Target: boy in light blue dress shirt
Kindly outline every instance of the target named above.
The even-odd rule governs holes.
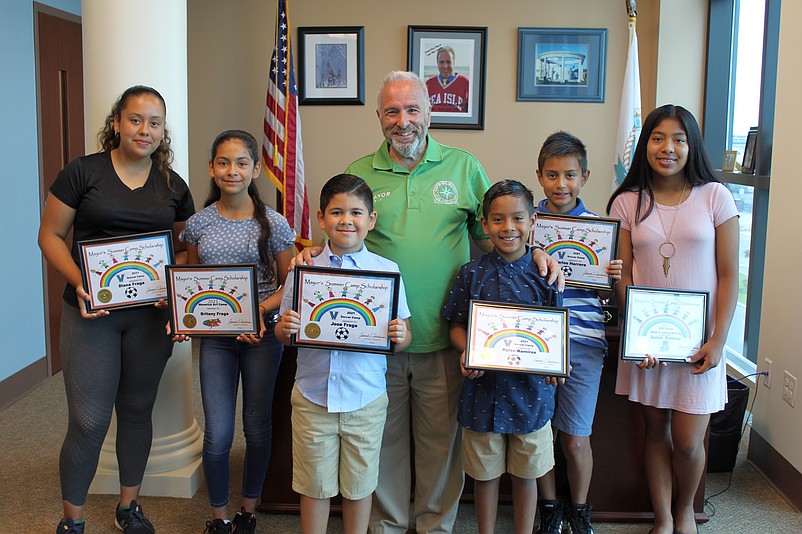
[[[330,498],[342,493],[343,519],[347,532],[367,532],[372,494],[377,485],[379,457],[387,406],[385,374],[387,367],[387,357],[377,354],[298,347],[296,383],[292,391],[293,489],[301,495],[301,521],[304,532],[326,532]],[[343,173],[330,179],[322,188],[317,221],[330,239],[323,252],[314,258],[314,266],[392,272],[398,272],[397,264],[368,251],[363,242],[365,236],[376,222],[372,192],[363,179]],[[286,345],[290,345],[290,336],[300,331],[300,315],[292,307],[294,278],[289,276],[283,290],[280,317],[275,329],[276,337]],[[401,280],[398,297],[398,316],[389,323],[389,336],[400,352],[412,341],[408,320],[410,314]]]

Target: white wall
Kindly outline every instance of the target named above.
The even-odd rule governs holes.
[[[656,93],[656,106],[672,103],[681,105],[693,113],[701,126],[703,114],[704,88],[708,5],[708,1],[690,0],[672,0],[668,2],[660,2],[660,22],[658,44]]]
[[[753,428],[799,471],[802,470],[802,393],[798,392],[794,409],[788,405],[781,397],[783,372],[787,370],[802,382],[802,348],[798,335],[802,313],[802,286],[799,282],[802,248],[797,244],[798,219],[792,218],[798,213],[802,190],[799,166],[799,89],[802,84],[802,73],[799,68],[799,52],[802,48],[802,2],[782,2],[781,15],[771,187],[759,354],[760,364],[765,357],[773,359],[772,389],[768,390],[760,386],[754,413]]]
[[[0,160],[4,162],[3,184],[0,200],[0,254],[5,262],[0,270],[3,296],[0,314],[0,381],[45,356],[44,300],[41,256],[36,241],[40,217],[38,148],[34,38],[34,13],[32,0],[3,0],[0,4],[0,68],[3,81],[0,85],[0,114],[3,126],[0,130]],[[40,3],[80,16],[80,0],[40,0]]]

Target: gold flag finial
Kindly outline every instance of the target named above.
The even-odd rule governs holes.
[[[635,0],[626,0],[627,12],[629,17],[632,18],[636,18],[637,16],[637,9]]]

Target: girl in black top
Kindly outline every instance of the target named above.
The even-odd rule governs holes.
[[[96,471],[101,447],[115,407],[117,415],[116,449],[120,475],[120,500],[114,520],[126,534],[156,532],[136,502],[150,451],[152,436],[151,414],[162,372],[172,352],[172,340],[164,333],[168,317],[163,300],[157,306],[88,313],[85,307],[89,297],[83,287],[76,243],[81,240],[167,230],[177,237],[195,208],[187,185],[171,168],[170,138],[165,125],[166,105],[158,91],[141,85],[128,88],[114,105],[99,136],[102,152],[74,159],[59,174],[48,195],[39,232],[39,245],[45,257],[69,282],[65,290],[60,341],[69,415],[68,430],[61,450],[60,469],[64,516],[56,531],[63,534],[82,534],[84,530],[82,515],[88,489]],[[71,228],[74,232],[72,250],[65,240]],[[179,263],[182,255],[179,242],[174,243]]]

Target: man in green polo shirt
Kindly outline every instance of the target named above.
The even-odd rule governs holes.
[[[363,178],[373,190],[377,221],[365,240],[369,250],[398,263],[404,278],[410,308],[413,340],[405,352],[388,357],[387,383],[389,402],[380,461],[379,485],[374,495],[369,532],[452,532],[464,480],[461,462],[461,435],[455,418],[462,382],[458,353],[452,348],[448,334],[448,323],[439,315],[458,268],[470,260],[470,237],[484,252],[492,248],[481,226],[481,200],[491,183],[479,162],[467,151],[439,144],[428,135],[430,108],[426,86],[414,73],[396,71],[388,74],[381,83],[377,113],[386,140],[377,151],[352,163],[345,171]],[[409,517],[410,473],[410,427],[415,451],[415,498],[412,521]],[[540,249],[534,256],[543,274],[547,265],[555,279],[560,268]]]

